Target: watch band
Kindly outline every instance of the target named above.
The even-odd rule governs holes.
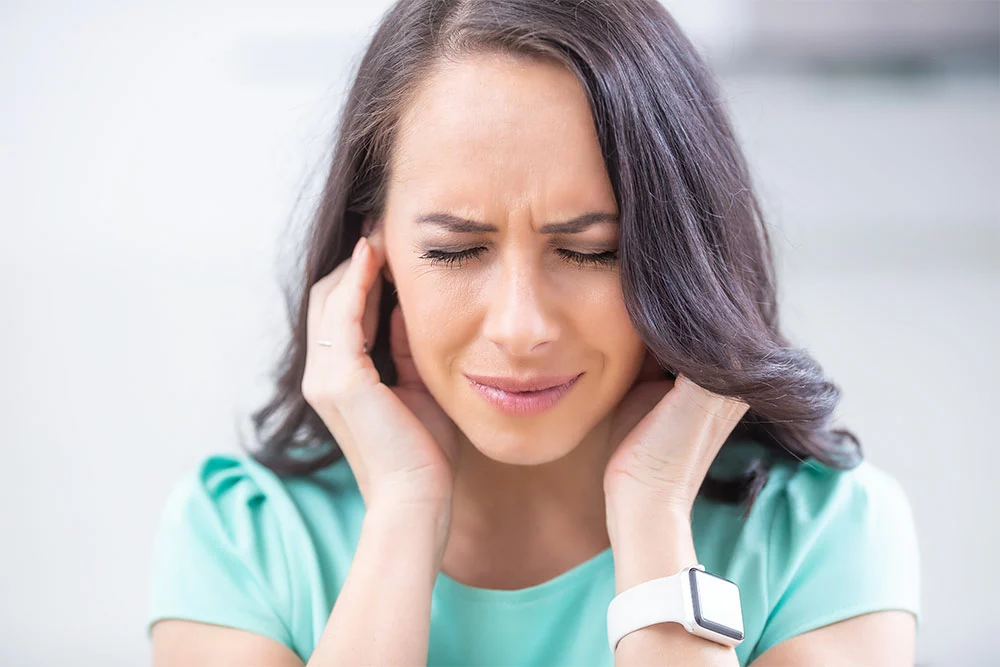
[[[632,632],[650,625],[672,621],[685,624],[687,616],[686,609],[691,606],[691,595],[688,581],[690,568],[705,570],[704,565],[699,564],[684,568],[677,574],[644,582],[628,589],[615,596],[608,607],[607,622],[609,645],[613,654],[623,637]]]

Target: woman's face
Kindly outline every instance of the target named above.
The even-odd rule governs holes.
[[[605,419],[633,384],[644,359],[645,346],[627,315],[622,296],[616,256],[609,264],[598,261],[618,250],[619,230],[616,201],[603,159],[585,92],[573,74],[558,64],[482,54],[441,68],[422,84],[402,118],[394,145],[383,230],[390,278],[395,284],[415,365],[428,390],[474,446],[487,457],[508,464],[539,464],[562,458],[580,444]],[[509,377],[580,376],[555,406],[541,413],[512,415],[489,404],[465,375]],[[435,221],[418,221],[433,215],[465,219],[492,229],[466,232]],[[545,226],[570,220],[593,213],[595,222],[573,232],[547,233]],[[433,258],[471,250],[472,254],[450,263]]]

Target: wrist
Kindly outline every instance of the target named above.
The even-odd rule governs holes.
[[[440,569],[450,530],[451,506],[419,505],[404,503],[385,503],[371,506],[366,512],[362,529],[378,535],[385,535],[397,553],[413,553],[413,549],[419,552],[426,549],[430,552],[435,570],[435,576]]]
[[[653,507],[637,505],[632,510],[608,511],[608,528],[615,564],[616,594],[646,581],[676,574],[686,567],[697,565],[698,561],[694,545],[689,511],[665,506]]]

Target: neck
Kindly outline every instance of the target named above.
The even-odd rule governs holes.
[[[450,536],[442,569],[461,581],[492,582],[487,587],[500,588],[499,580],[516,581],[519,588],[532,578],[545,580],[597,554],[610,545],[607,532],[603,480],[604,469],[609,456],[609,419],[600,423],[569,453],[553,461],[531,465],[522,465],[499,462],[486,456],[463,436],[453,498]],[[525,563],[534,564],[534,574],[513,574],[518,568],[524,573]],[[506,562],[510,562],[508,577],[502,571]]]

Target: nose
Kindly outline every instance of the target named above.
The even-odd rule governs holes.
[[[534,268],[526,262],[507,262],[503,267],[497,279],[498,283],[491,292],[484,323],[484,336],[510,357],[527,356],[546,351],[549,345],[558,338],[560,329],[554,301],[548,294],[547,285]]]

